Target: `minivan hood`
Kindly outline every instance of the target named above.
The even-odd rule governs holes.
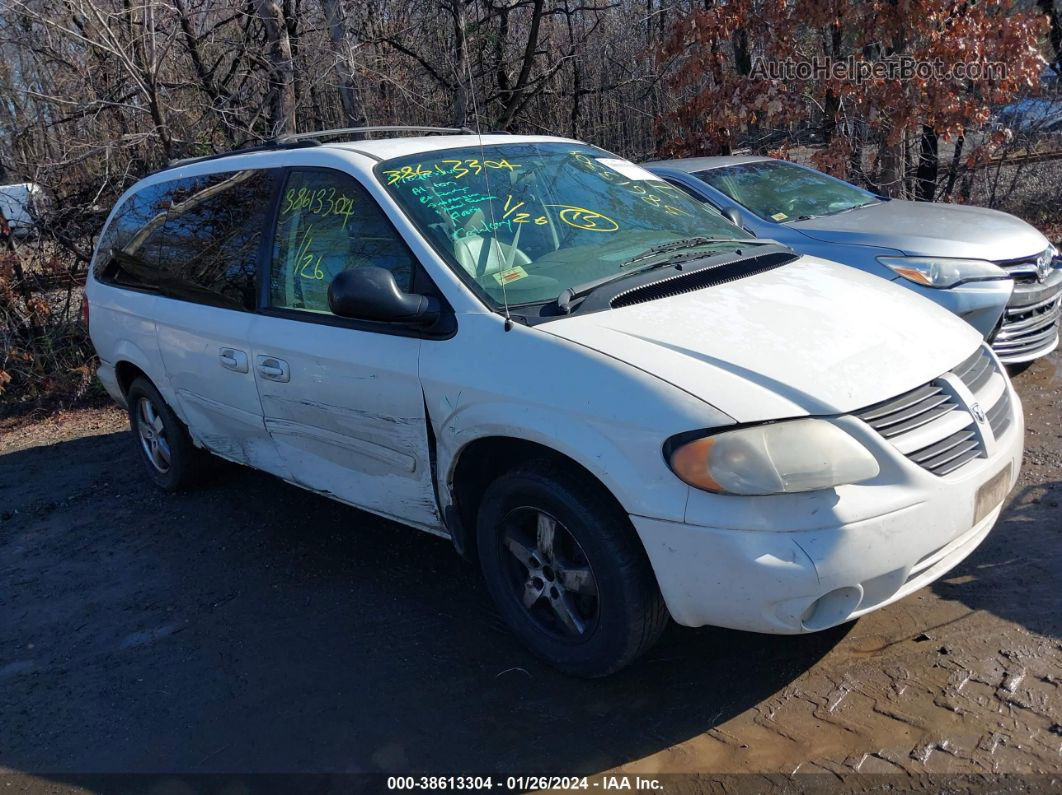
[[[1037,254],[1047,248],[1049,242],[1036,228],[1009,214],[989,209],[964,205],[909,201],[895,199],[833,215],[791,222],[787,225],[813,239],[826,242],[874,246],[896,249],[910,255],[985,259],[995,261],[1010,260]]]
[[[976,349],[982,339],[972,327],[927,299],[883,279],[837,264],[806,256],[790,264],[726,283],[622,308],[579,315],[540,324],[536,328],[611,356],[683,389],[741,422],[850,412],[917,387],[955,366]]]

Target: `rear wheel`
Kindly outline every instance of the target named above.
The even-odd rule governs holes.
[[[607,675],[631,663],[656,641],[669,619],[648,561],[626,515],[598,483],[576,468],[541,460],[502,475],[487,488],[477,516],[477,539],[480,561],[488,589],[509,627],[535,654],[567,673],[588,677]]]
[[[131,427],[135,437],[140,455],[149,475],[156,484],[167,491],[176,491],[190,486],[197,482],[206,464],[206,454],[195,447],[184,425],[171,410],[155,387],[146,378],[137,378],[132,383],[126,396]]]

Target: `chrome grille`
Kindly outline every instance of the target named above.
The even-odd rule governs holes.
[[[957,376],[962,380],[975,396],[991,378],[995,370],[993,359],[983,347],[979,347],[976,352],[952,371]]]
[[[994,438],[999,438],[1011,424],[1013,413],[1005,376],[988,349],[983,346],[953,369],[950,374],[962,381],[975,398],[971,406],[964,406],[944,376],[901,395],[865,408],[855,414],[890,442],[911,461],[938,476],[943,476],[955,471],[976,458],[985,456],[985,429],[979,428],[971,409],[975,405],[984,411],[984,420]]]
[[[1058,322],[1062,312],[1062,291],[1035,304],[1019,307],[1007,307],[1004,314],[1002,325],[992,341],[992,347],[1001,358],[1008,360],[1046,352],[1052,348],[1058,333]]]
[[[862,411],[857,415],[887,439],[920,427],[957,408],[940,386],[935,386],[931,383]]]
[[[1016,283],[1035,284],[1038,280],[1038,260],[1046,254],[1044,250],[1028,256],[1005,260],[995,261],[995,264],[1008,272]]]
[[[1010,425],[1012,420],[1011,401],[1009,394],[1005,390],[1002,396],[993,407],[986,412],[987,420],[996,438],[1000,437]]]

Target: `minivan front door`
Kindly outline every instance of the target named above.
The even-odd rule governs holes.
[[[383,324],[362,324],[337,318],[328,310],[327,289],[333,276],[350,267],[373,265],[390,268],[401,286],[408,290],[414,269],[414,259],[372,197],[350,176],[327,169],[292,170],[281,194],[267,287],[269,308],[253,320],[251,358],[267,428],[296,483],[367,510],[435,531],[442,529],[434,491],[424,403],[419,377],[420,338],[397,333]]]

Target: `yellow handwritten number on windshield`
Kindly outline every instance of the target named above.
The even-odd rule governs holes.
[[[558,216],[564,223],[574,228],[587,231],[606,232],[613,232],[619,229],[619,224],[612,219],[598,212],[575,206],[559,204],[549,204],[544,206],[560,208]]]

